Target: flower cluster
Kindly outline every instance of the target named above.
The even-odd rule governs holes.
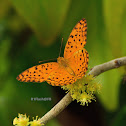
[[[25,115],[22,114],[18,114],[18,119],[16,116],[13,121],[13,125],[18,126],[41,126],[42,124],[41,125],[39,118],[38,120],[38,116],[37,115],[35,121],[33,116],[33,121],[30,121],[29,123],[29,116],[28,118],[25,113]]]
[[[70,92],[73,99],[74,100],[76,99],[78,103],[79,101],[81,105],[85,105],[86,102],[87,106],[89,102],[90,104],[92,100],[95,100],[95,96],[94,95],[95,93],[100,91],[101,87],[101,84],[97,83],[94,77],[92,76],[94,75],[85,75],[85,76],[80,79],[79,79],[74,83],[70,85],[63,86],[60,88],[64,88],[63,89],[67,91],[65,92]]]

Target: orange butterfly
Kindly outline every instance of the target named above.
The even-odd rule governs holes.
[[[87,25],[86,18],[85,20],[84,18],[80,20],[73,29],[69,37],[65,47],[64,53],[64,57],[59,57],[57,58],[57,62],[54,62],[46,63],[34,66],[26,70],[20,74],[17,78],[17,80],[24,82],[38,82],[40,83],[46,81],[50,84],[54,86],[61,86],[71,84],[75,82],[78,79],[82,78],[83,75],[84,77],[86,70],[87,72],[88,66],[89,55],[88,52],[83,47],[85,46],[87,39]]]

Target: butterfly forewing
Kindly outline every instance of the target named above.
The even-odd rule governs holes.
[[[41,82],[46,81],[48,77],[51,73],[51,72],[56,70],[59,66],[60,65],[56,62],[49,62],[51,63],[47,63],[34,66],[26,70],[20,74],[17,78],[17,80],[24,82]]]
[[[86,18],[85,20],[84,18],[80,20],[73,29],[72,32],[71,32],[65,47],[64,54],[64,58],[68,59],[69,58],[73,55],[74,52],[78,51],[78,50],[83,48],[85,46],[87,39],[87,25]]]

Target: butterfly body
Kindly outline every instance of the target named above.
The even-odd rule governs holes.
[[[70,74],[74,76],[75,76],[75,74],[71,67],[70,68],[69,61],[68,60],[62,57],[58,57],[57,60],[58,63],[60,67],[62,67]]]
[[[57,58],[57,62],[54,62],[46,63],[34,66],[26,70],[20,74],[17,78],[17,80],[24,82],[36,82],[40,83],[46,81],[50,84],[54,86],[61,86],[71,84],[75,82],[78,79],[82,78],[85,74],[88,68],[88,64],[89,56],[87,51],[83,47],[85,46],[87,39],[87,23],[85,19],[84,18],[80,20],[73,29],[68,39],[67,43],[65,47],[64,53],[64,57],[59,57]]]

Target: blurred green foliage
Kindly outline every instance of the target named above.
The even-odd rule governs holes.
[[[51,43],[55,39],[58,34],[59,36],[59,31],[60,31],[64,21],[66,14],[67,13],[70,2],[70,0],[58,1],[60,0],[53,0],[55,1],[50,0],[44,1],[46,0],[35,0],[37,1],[31,0],[25,0],[19,1],[11,0],[13,4],[17,10],[22,16],[30,26],[33,30],[40,41],[40,43],[47,45]]]
[[[86,18],[88,25],[88,37],[86,47],[89,53],[89,69],[94,66],[108,61],[118,57],[126,56],[126,0],[117,1],[119,0],[89,0],[91,1],[81,0],[78,1],[74,0],[52,0],[54,1],[48,0],[0,0],[0,9],[1,7],[0,16],[0,113],[0,117],[1,125],[8,126],[12,125],[12,121],[18,113],[27,113],[27,115],[34,116],[38,115],[40,117],[48,111],[53,106],[52,102],[56,100],[52,92],[52,86],[45,83],[40,84],[32,83],[22,83],[17,81],[16,78],[17,75],[26,69],[34,65],[38,64],[38,61],[49,60],[47,59],[57,58],[59,55],[60,44],[63,36],[63,43],[65,47],[68,37],[72,29],[78,21],[82,18]],[[122,126],[126,123],[124,119],[126,116],[126,99],[121,97],[126,94],[122,94],[118,92],[125,92],[124,88],[120,88],[120,85],[123,78],[122,78],[126,73],[126,66],[121,68],[112,70],[102,74],[98,77],[103,86],[101,93],[98,96],[102,105],[105,109],[105,111],[116,115],[109,118],[108,124],[112,124],[114,126],[120,125],[120,120]],[[31,97],[51,97],[52,101],[43,102],[39,102],[31,101]],[[58,122],[54,119],[47,124],[47,126],[59,126]],[[122,87],[125,85],[121,85]],[[115,121],[111,120],[115,119]],[[63,49],[62,52],[63,55]]]

